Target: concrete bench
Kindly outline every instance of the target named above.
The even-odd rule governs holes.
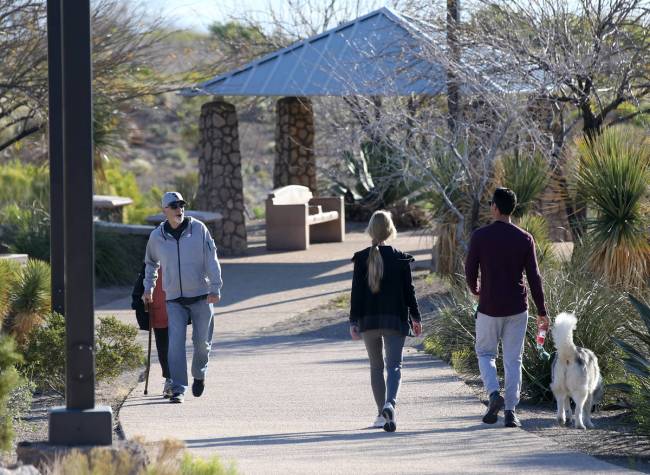
[[[123,214],[124,207],[134,203],[131,198],[126,197],[103,195],[93,195],[93,207],[99,219],[104,221],[122,223],[124,219],[124,212]]]
[[[325,242],[343,242],[345,234],[345,218],[343,197],[334,197],[314,198],[308,187],[297,185],[290,185],[273,190],[268,196],[266,202],[266,246],[268,250],[304,250],[309,248],[310,243]]]

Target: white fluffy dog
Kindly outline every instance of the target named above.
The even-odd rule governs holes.
[[[593,428],[591,420],[591,413],[592,405],[599,402],[603,391],[603,385],[597,358],[591,350],[575,346],[573,339],[573,332],[576,328],[577,320],[574,314],[568,313],[561,313],[556,318],[552,328],[553,340],[557,351],[552,370],[552,378],[551,389],[557,401],[557,419],[559,424],[563,425],[572,418],[570,402],[570,398],[574,400],[575,406],[573,418],[575,428],[586,429],[586,427]]]

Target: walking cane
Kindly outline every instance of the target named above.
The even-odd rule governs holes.
[[[145,382],[144,395],[148,395],[148,389],[149,377],[151,361],[151,355],[152,333],[152,315],[148,303],[145,303],[145,311],[147,311],[149,315],[149,323],[148,346],[148,350],[146,371]]]

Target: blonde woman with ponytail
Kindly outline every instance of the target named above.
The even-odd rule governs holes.
[[[410,263],[414,261],[413,257],[386,244],[389,239],[396,237],[396,230],[389,212],[381,210],[375,212],[370,219],[367,230],[372,242],[370,247],[356,253],[353,258],[354,266],[351,299],[350,322],[350,333],[353,340],[363,339],[367,350],[370,362],[372,392],[378,409],[378,415],[372,427],[381,427],[388,432],[396,431],[395,405],[401,379],[402,353],[406,336],[410,335],[411,325],[414,335],[419,336],[422,331],[421,320],[411,275]],[[384,367],[387,371],[387,378],[384,377]]]

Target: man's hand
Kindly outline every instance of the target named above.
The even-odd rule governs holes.
[[[147,305],[153,303],[153,290],[149,291],[151,292],[145,292],[142,297],[142,299],[146,306]]]
[[[207,302],[210,304],[218,304],[220,301],[220,295],[214,294],[209,294],[207,297]]]
[[[545,326],[548,329],[550,326],[550,319],[546,316],[538,315],[537,318],[537,327]]]
[[[422,323],[417,321],[413,321],[413,331],[416,337],[419,337],[422,333]]]
[[[350,333],[352,340],[360,340],[361,338],[359,327],[355,325],[351,325],[350,328]]]

